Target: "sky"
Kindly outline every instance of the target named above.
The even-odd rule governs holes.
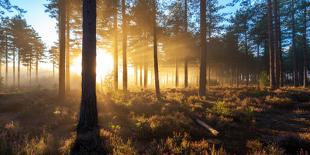
[[[57,38],[56,19],[54,19],[50,18],[48,13],[45,12],[45,8],[44,4],[48,3],[47,2],[46,0],[11,0],[11,3],[18,6],[23,9],[27,11],[24,15],[24,17],[29,25],[31,25],[39,34],[42,38],[43,42],[45,43],[47,47],[51,47],[58,39]]]
[[[25,18],[28,24],[32,26],[39,34],[42,38],[43,41],[49,49],[58,39],[57,32],[56,23],[56,19],[54,19],[50,18],[48,13],[45,12],[45,8],[44,4],[48,3],[47,2],[46,0],[11,0],[11,3],[18,6],[27,11],[24,15]],[[226,13],[234,12],[237,8],[238,7],[229,7],[222,11]],[[232,0],[219,0],[220,5],[224,5],[231,1]]]

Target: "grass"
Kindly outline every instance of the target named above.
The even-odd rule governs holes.
[[[293,154],[309,152],[310,138],[309,134],[310,128],[308,119],[310,95],[308,90],[287,88],[282,90],[272,91],[241,88],[237,89],[225,88],[214,88],[208,91],[207,98],[201,98],[195,95],[196,90],[188,90],[176,89],[162,91],[163,99],[158,101],[152,91],[134,92],[127,94],[110,92],[106,94],[98,94],[99,124],[101,128],[100,134],[105,143],[105,148],[112,154],[284,154]],[[64,102],[58,102],[54,90],[34,90],[26,93],[21,93],[16,96],[12,95],[2,98],[0,105],[0,154],[69,154],[75,139],[75,127],[77,122],[79,106],[79,92],[72,92]],[[219,131],[220,135],[214,136],[207,130],[196,123],[193,118],[198,118]]]

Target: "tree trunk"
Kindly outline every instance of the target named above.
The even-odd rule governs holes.
[[[293,62],[293,74],[294,86],[298,86],[298,74],[297,59],[296,46],[295,41],[296,37],[295,26],[295,0],[293,0],[291,1],[292,5],[291,3],[292,11],[292,15],[291,13],[292,19],[292,42]]]
[[[270,88],[273,89],[275,88],[275,84],[274,69],[274,52],[273,39],[272,35],[273,33],[273,29],[272,12],[272,4],[271,0],[268,0],[268,41],[269,45],[268,43],[269,49],[269,68],[270,74],[269,72],[270,80]]]
[[[101,152],[102,150],[100,146],[101,142],[99,137],[98,114],[97,110],[96,87],[96,0],[83,0],[83,36],[82,59],[82,92],[79,121],[77,128],[77,136],[75,144],[72,150],[73,154],[105,154],[105,152]]]
[[[114,90],[117,91],[118,89],[118,20],[117,11],[118,9],[117,4],[118,6],[117,1],[115,5],[114,3],[114,10],[113,15],[114,21],[113,19],[114,25],[113,23],[114,27]]]
[[[128,84],[127,81],[128,83],[127,79],[128,81],[127,73],[127,25],[126,8],[126,0],[122,0],[122,15],[123,21],[122,25],[123,35],[123,89],[126,93],[127,91]]]
[[[65,73],[66,67],[65,69],[66,51],[65,45],[66,39],[66,33],[65,35],[66,29],[66,6],[65,8],[66,2],[64,1],[60,1],[59,16],[60,21],[59,26],[59,48],[60,52],[59,59],[59,88],[58,93],[59,99],[63,100],[65,97],[65,75],[66,77]]]
[[[135,82],[135,86],[138,86],[138,66],[136,65],[134,65],[134,74]]]
[[[146,60],[144,63],[144,87],[146,90],[148,83],[148,64]]]
[[[304,10],[303,25],[304,25],[303,29],[303,33],[304,47],[303,53],[304,57],[303,68],[304,69],[303,72],[303,87],[305,87],[305,89],[308,85],[308,71],[307,50],[308,52],[307,43],[307,10],[306,1],[304,0]]]
[[[29,70],[29,85],[31,88],[32,84],[32,53],[30,53],[30,57]]]
[[[245,34],[245,53],[248,58],[249,56],[248,41],[247,23],[246,22],[246,26],[244,27],[246,27]],[[249,84],[249,78],[250,78],[249,74],[249,70],[247,69],[246,68],[246,72],[245,75],[246,73],[245,79],[246,77],[246,86],[250,85]]]
[[[13,51],[13,85],[14,89],[16,85],[15,81],[16,82],[15,72],[15,68],[16,60],[15,62],[16,56],[16,52],[14,48]]]
[[[184,80],[184,87],[187,88],[188,86],[188,62],[187,58],[185,58],[185,62],[184,67],[185,65],[184,70],[184,75],[185,73]]]
[[[200,24],[200,43],[201,49],[200,66],[199,83],[199,96],[201,96],[201,97],[206,95],[206,58],[207,54],[206,47],[206,9],[206,0],[200,0]]]
[[[66,5],[67,10],[66,11],[66,40],[65,38],[66,43],[65,47],[66,51],[66,59],[65,57],[66,61],[65,63],[66,65],[66,74],[65,72],[66,80],[66,91],[69,92],[70,92],[71,88],[71,76],[70,67],[71,63],[70,56],[70,3],[69,1],[65,1],[67,2]]]
[[[156,7],[157,3],[156,0],[153,0],[153,35],[154,39],[153,37],[154,54],[154,67],[155,83],[155,87],[156,95],[159,100],[160,96],[160,88],[159,81],[158,64],[158,59],[157,38],[157,24],[156,20],[157,10],[157,5]]]
[[[188,58],[186,54],[185,58],[184,67],[184,87],[187,88],[188,86]],[[184,1],[185,5],[185,9],[184,7],[185,11],[185,32],[187,35],[188,31],[188,4],[187,0]]]
[[[211,67],[209,62],[208,69],[208,85],[210,88],[211,84]]]
[[[143,84],[142,79],[142,64],[140,64],[140,70],[139,68],[140,74],[139,73],[140,79],[140,86],[142,89],[142,82]]]
[[[52,72],[53,76],[53,81],[55,77],[55,62],[53,62],[53,72],[52,70],[53,74]]]
[[[278,10],[278,0],[272,0],[274,1],[273,5],[274,3],[273,11],[274,9],[274,21],[275,25],[274,36],[274,66],[275,72],[274,70],[275,76],[275,88],[279,88],[280,84],[280,70],[279,61],[280,57],[279,56],[280,52],[279,43],[280,45],[279,41],[280,31],[279,33],[280,24],[278,20],[279,16],[278,15],[279,8]]]
[[[20,58],[21,60],[20,52],[19,50],[18,55],[18,85],[17,83],[18,87],[19,89],[20,87],[20,68],[21,62]]]
[[[176,63],[175,61],[176,65],[175,78],[175,87],[178,88],[179,84],[179,66],[178,59],[176,56],[176,61],[175,59]]]
[[[36,74],[35,72],[36,77],[35,78],[37,83],[39,80],[39,74],[38,76],[39,72],[38,74],[39,70],[39,60],[37,56],[36,61],[36,67],[35,65],[36,69]]]
[[[6,65],[5,80],[5,86],[8,87],[8,38],[7,33],[6,31],[5,45],[5,61]]]

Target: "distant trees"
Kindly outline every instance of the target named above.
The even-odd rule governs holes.
[[[270,0],[271,7],[268,9],[268,1],[262,1],[236,0],[234,4],[226,5],[220,5],[217,0],[206,0],[205,9],[199,11],[200,0],[185,0],[157,1],[156,36],[154,26],[149,25],[154,22],[153,11],[153,1],[141,0],[124,0],[120,1],[98,1],[98,35],[98,46],[114,53],[114,89],[118,88],[119,65],[122,65],[123,74],[122,83],[125,91],[131,86],[139,86],[146,89],[151,85],[156,85],[156,75],[163,80],[162,85],[173,85],[179,88],[183,81],[185,87],[195,87],[199,84],[199,94],[204,94],[203,89],[207,85],[227,85],[234,86],[258,84],[262,71],[270,75],[270,86],[275,88],[294,83],[299,86],[307,82],[307,68],[309,64],[307,60],[308,52],[308,40],[307,27],[309,22],[306,17],[304,6],[308,5],[308,1],[303,2],[294,0],[288,1]],[[71,44],[66,46],[74,46],[78,49],[80,48],[81,28],[81,3],[76,0],[65,1],[72,6],[65,11],[70,11],[70,30],[66,32],[68,38],[69,31],[73,34],[70,39]],[[49,0],[47,7],[52,16],[58,18],[58,2],[54,0]],[[236,4],[241,6],[229,19],[222,9]],[[118,62],[119,51],[122,51],[122,64]],[[268,19],[271,19],[271,30],[268,32]],[[70,60],[66,59],[66,71],[68,75],[68,64]],[[156,61],[160,68],[156,73]],[[134,75],[130,76],[132,72],[128,69],[133,69]],[[157,61],[155,57],[155,48],[157,52]],[[199,18],[205,12],[205,17]],[[184,72],[179,68],[184,66]],[[271,11],[270,18],[267,11]],[[173,71],[167,72],[168,68]],[[209,53],[204,55],[203,51]],[[118,45],[118,41],[123,43]],[[204,66],[204,57],[206,57]]]
[[[28,72],[27,76],[29,80],[29,84],[31,85],[32,77],[31,79],[32,69],[34,65],[35,71],[35,77],[38,81],[39,63],[44,61],[45,55],[45,46],[42,41],[38,34],[36,33],[34,29],[27,25],[26,21],[20,16],[15,16],[10,19],[5,17],[3,24],[0,26],[1,36],[0,66],[2,67],[2,63],[5,62],[5,85],[8,86],[8,75],[9,63],[12,63],[12,83],[13,87],[16,87],[16,82],[19,89],[20,87],[21,83],[21,67],[22,65],[26,67]],[[17,71],[17,80],[16,77],[16,69]],[[0,73],[2,76],[2,69]]]

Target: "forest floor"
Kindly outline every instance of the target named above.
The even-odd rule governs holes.
[[[157,100],[152,91],[133,92],[128,94],[116,93],[98,94],[99,123],[101,128],[100,134],[105,141],[105,147],[113,154],[230,154],[293,154],[310,152],[310,90],[298,88],[286,88],[273,91],[263,90],[258,90],[254,88],[211,88],[208,92],[207,97],[202,99],[197,96],[195,89],[171,89],[163,90],[161,100]],[[65,101],[59,102],[55,91],[42,89],[27,92],[11,93],[0,93],[0,154],[68,154],[75,138],[75,127],[77,122],[80,102],[79,91],[71,92]],[[207,124],[220,133],[215,135],[195,121],[198,119]]]

